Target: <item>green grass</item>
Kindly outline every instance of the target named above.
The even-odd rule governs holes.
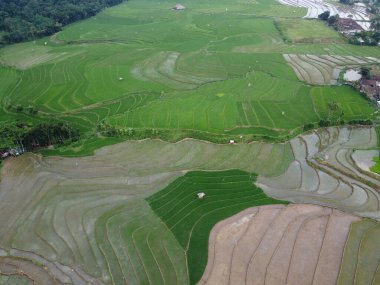
[[[380,246],[378,242],[380,233],[380,225],[378,221],[372,220],[364,220],[353,223],[351,226],[348,239],[345,246],[340,272],[337,284],[339,285],[348,284],[379,284],[380,278],[378,267],[380,261],[379,257],[380,251]]]
[[[375,157],[374,156],[373,161],[377,163],[376,164],[370,168],[370,170],[376,173],[380,174],[380,156],[377,157]],[[377,126],[376,129],[377,139],[378,143],[378,147],[380,147],[380,126]]]
[[[370,168],[370,170],[376,173],[380,174],[380,157],[375,157],[374,156],[373,161],[377,163],[376,164]]]
[[[301,19],[282,19],[277,21],[278,25],[284,36],[288,39],[293,43],[332,43],[341,44],[346,42],[345,38],[330,27],[327,26],[325,22],[319,20]]]
[[[169,230],[164,226],[160,220],[149,207],[146,202],[140,200],[129,204],[112,209],[106,212],[97,220],[96,227],[96,240],[109,267],[111,278],[113,284],[124,284],[125,281],[137,284],[183,284],[188,284],[188,279],[186,265],[186,258],[183,250]]]
[[[256,187],[254,183],[256,175],[238,170],[229,170],[218,172],[201,172],[197,171],[188,173],[184,176],[176,180],[164,189],[148,198],[147,200],[154,211],[165,223],[172,232],[182,247],[186,252],[189,270],[190,280],[190,284],[195,284],[201,277],[207,262],[208,242],[209,233],[214,225],[218,222],[250,207],[268,204],[287,203],[270,198],[264,194],[262,190]],[[206,195],[203,200],[199,200],[196,194],[203,191]]]
[[[93,155],[95,150],[101,148],[101,147],[119,143],[124,140],[120,138],[115,138],[111,137],[107,138],[103,138],[89,139],[83,139],[77,142],[65,147],[65,146],[61,147],[58,149],[44,149],[39,152],[45,156],[54,156],[73,157],[77,157]]]
[[[105,120],[118,128],[134,128],[142,130],[152,128],[174,133],[172,137],[179,132],[189,136],[197,132],[209,133],[224,139],[224,135],[235,134],[267,136],[275,138],[292,135],[306,123],[318,121],[326,112],[326,102],[331,96],[347,110],[347,117],[366,118],[372,110],[356,92],[341,87],[335,96],[332,87],[321,87],[316,91],[298,80],[295,74],[282,57],[284,53],[352,55],[380,57],[378,48],[355,46],[340,42],[340,35],[319,22],[300,19],[305,10],[279,4],[276,0],[240,1],[232,3],[228,1],[185,1],[186,10],[177,13],[169,9],[177,2],[157,2],[149,0],[136,1],[132,0],[104,11],[95,17],[70,25],[57,35],[57,40],[43,39],[32,42],[19,44],[0,49],[0,99],[3,106],[32,105],[40,111],[41,120],[48,120],[52,117],[73,123],[84,132],[93,132],[98,123]],[[283,34],[292,39],[293,43],[283,43]],[[323,94],[324,100],[316,98],[315,93]],[[313,44],[307,43],[310,36]],[[275,24],[280,25],[281,34]],[[328,39],[326,43],[321,43],[322,39]]]
[[[343,119],[347,121],[352,120],[359,118],[364,118],[369,119],[373,118],[373,114],[374,110],[372,104],[357,93],[352,87],[346,86],[341,86],[339,87],[313,87],[310,92],[314,105],[319,117],[325,119],[328,115],[328,104],[334,102],[338,104],[340,110],[344,112]]]
[[[27,285],[32,284],[32,281],[26,277],[24,277],[16,274],[16,273],[13,275],[0,275],[0,285]]]

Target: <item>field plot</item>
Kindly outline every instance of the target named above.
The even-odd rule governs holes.
[[[352,149],[369,148],[376,144],[376,135],[374,129],[340,129],[332,128],[296,138],[289,143],[281,144],[256,143],[231,145],[220,145],[188,139],[174,144],[156,140],[131,141],[103,148],[97,151],[94,156],[78,158],[41,157],[29,154],[6,161],[2,167],[0,199],[0,246],[8,257],[32,261],[43,266],[55,279],[64,284],[124,284],[126,279],[129,284],[187,284],[196,282],[200,279],[206,264],[207,238],[209,230],[219,220],[261,202],[270,203],[274,201],[252,184],[256,176],[247,173],[258,173],[258,185],[270,195],[291,201],[329,205],[364,216],[379,217],[378,195],[373,184],[378,183],[357,170],[350,160]],[[206,195],[205,200],[198,200],[194,194],[204,191]],[[187,172],[191,170],[224,171],[220,172]],[[154,212],[145,199],[153,194],[149,201],[153,206]],[[193,259],[198,259],[197,253],[201,254],[199,266]],[[198,202],[208,207],[195,208]],[[316,156],[324,158],[323,164]],[[312,168],[308,166],[310,161],[314,163]],[[242,169],[246,172],[229,169]]]
[[[131,0],[106,10],[92,18],[70,25],[53,37],[0,49],[0,120],[18,120],[28,122],[48,121],[54,118],[72,123],[86,135],[83,142],[68,146],[73,155],[84,155],[102,145],[118,142],[123,138],[98,138],[98,123],[108,123],[123,132],[131,131],[146,132],[148,138],[154,132],[180,133],[189,138],[198,133],[234,138],[237,143],[220,145],[187,138],[176,143],[153,140],[130,141],[99,149],[91,156],[78,158],[44,157],[30,153],[5,161],[1,168],[0,193],[0,270],[4,264],[11,276],[0,276],[0,284],[30,283],[30,279],[15,277],[13,273],[22,270],[42,284],[119,285],[191,285],[200,280],[207,262],[208,234],[216,223],[249,207],[283,202],[276,199],[333,206],[362,216],[380,218],[379,182],[357,169],[351,158],[352,150],[370,148],[376,144],[374,129],[333,128],[315,131],[284,143],[243,143],[237,139],[242,134],[272,137],[294,136],[306,123],[315,123],[329,115],[329,103],[334,101],[344,112],[343,120],[373,118],[374,107],[348,87],[310,86],[307,80],[330,84],[336,68],[379,61],[380,53],[378,47],[360,47],[336,42],[332,33],[329,43],[287,43],[275,23],[282,20],[293,25],[285,31],[295,39],[299,34],[305,39],[306,31],[293,28],[305,19],[295,19],[307,10],[283,5],[274,0],[240,1],[217,0],[204,1],[194,0],[181,2],[187,9],[173,12],[174,1]],[[316,218],[316,226],[323,226],[323,221],[339,212],[314,206],[325,216]],[[35,107],[40,112],[35,116],[15,112],[17,105]],[[195,195],[205,191],[206,197],[200,201]],[[329,57],[336,59],[333,66]]]
[[[313,108],[307,88],[298,83],[273,77],[260,71],[247,74],[246,78],[230,80],[203,86],[194,91],[190,91],[180,96],[166,96],[156,101],[121,115],[112,116],[108,119],[109,123],[120,128],[131,127],[135,128],[186,129],[206,131],[217,133],[243,126],[247,127],[251,126],[264,127],[269,129],[286,130],[293,129],[307,121],[317,121],[318,117]],[[302,108],[296,107],[298,103]]]
[[[355,164],[361,169],[365,171],[370,172],[372,167],[377,164],[374,160],[374,158],[379,156],[379,150],[358,150],[353,152],[351,156]]]
[[[340,18],[352,18],[357,21],[359,25],[361,25],[364,30],[369,30],[370,26],[370,17],[365,7],[357,6],[358,5],[345,6],[335,5],[330,2],[323,0],[287,0],[279,0],[280,3],[296,7],[303,7],[308,9],[306,16],[303,17],[308,18],[318,18],[318,15],[325,11],[329,11],[331,15],[336,15],[338,14]]]
[[[359,67],[368,64],[378,64],[380,60],[376,58],[370,57],[344,56],[322,55],[317,56],[308,54],[304,55],[298,54],[284,54],[284,58],[293,69],[299,79],[300,80],[311,84],[328,85],[336,84],[340,73],[343,69]]]
[[[4,119],[14,116],[27,116],[16,112],[14,107],[19,105],[25,108],[31,106],[39,110],[41,120],[49,120],[50,116],[74,124],[84,132],[94,133],[99,123],[104,121],[123,131],[133,127],[142,133],[147,129],[157,129],[175,134],[180,132],[189,137],[202,133],[221,137],[227,134],[250,134],[277,138],[292,134],[306,123],[318,121],[321,117],[315,110],[310,94],[311,87],[298,79],[329,85],[334,78],[336,66],[324,66],[323,56],[352,56],[365,62],[376,61],[380,56],[378,48],[354,46],[341,42],[338,34],[310,21],[299,18],[307,9],[282,5],[274,0],[262,0],[251,2],[207,1],[186,1],[182,3],[187,8],[181,12],[171,10],[173,3],[143,0],[126,2],[106,10],[91,18],[69,26],[50,38],[10,46],[0,50],[0,102],[5,110]],[[320,64],[316,60],[298,63],[305,53],[309,55],[323,55]],[[369,110],[355,112],[356,118],[367,119]],[[291,38],[293,42],[283,42],[284,35]],[[321,38],[329,38],[328,42],[313,42]],[[290,66],[284,58],[284,54],[292,59]],[[358,96],[357,101],[362,104],[366,101]],[[312,44],[308,38],[311,33],[314,38]]]
[[[379,284],[380,280],[379,269],[380,261],[379,257],[380,249],[378,242],[380,231],[380,226],[379,222],[371,220],[363,220],[358,222],[354,222],[351,226],[348,240],[347,240],[343,256],[342,264],[337,285],[352,284]]]
[[[353,129],[345,128],[329,128],[312,132],[291,140],[292,147],[295,159],[285,173],[277,177],[271,178],[259,176],[257,184],[268,194],[277,198],[298,202],[314,203],[331,206],[367,217],[380,218],[380,196],[378,190],[380,186],[380,181],[368,174],[359,170],[351,156],[355,149],[365,149],[377,147],[377,136],[374,128]]]
[[[187,140],[174,144],[151,140],[124,143],[101,149],[93,157],[73,158],[43,158],[30,154],[6,161],[2,168],[0,199],[0,246],[9,257],[31,260],[47,268],[50,275],[64,284],[124,284],[125,280],[130,284],[188,284],[188,272],[185,252],[171,232],[150,208],[144,198],[163,188],[190,169],[209,170],[224,170],[234,168],[240,168],[268,175],[278,175],[286,169],[293,158],[289,144],[269,144],[257,143],[237,145],[218,145],[191,140]],[[250,181],[245,179],[243,184],[259,191]],[[207,234],[204,245],[207,249]],[[262,192],[259,196],[267,197]]]
[[[209,260],[204,274],[199,284],[221,285],[230,284],[314,284],[334,285],[337,281],[346,241],[349,235],[351,223],[359,221],[358,217],[325,207],[310,205],[293,204],[288,206],[280,205],[273,205],[250,208],[217,224],[211,232],[209,243]],[[378,262],[371,260],[371,264],[376,266]],[[347,272],[345,266],[343,266],[341,273]],[[369,257],[368,253],[362,257]],[[370,278],[374,277],[372,272]]]
[[[0,277],[0,284],[3,285],[32,285],[33,283],[28,278],[19,276],[17,275],[3,275],[1,276]]]
[[[334,30],[327,26],[323,22],[315,20],[285,19],[281,19],[276,21],[278,27],[287,40],[293,43],[344,43],[346,42],[345,38]]]
[[[176,89],[193,89],[205,83],[210,82],[226,79],[228,77],[210,77],[193,75],[190,73],[182,73],[176,70],[177,61],[180,55],[179,53],[172,52],[170,53],[160,53],[152,57],[141,63],[132,70],[132,74],[138,79],[149,81],[150,80],[155,82],[156,81],[163,84]]]
[[[9,284],[10,285],[34,284],[59,285],[65,284],[53,278],[48,271],[33,263],[29,261],[6,257],[0,257],[0,271],[2,275],[0,277],[0,284],[3,285]]]
[[[165,223],[172,232],[186,253],[189,270],[190,284],[194,284],[199,280],[206,265],[207,259],[207,248],[209,232],[216,223],[221,220],[235,214],[244,209],[252,206],[281,203],[280,201],[270,198],[263,193],[261,189],[256,188],[253,183],[255,180],[255,175],[237,170],[231,170],[220,172],[190,172],[174,182],[161,191],[148,198],[149,204],[155,212]],[[206,196],[202,199],[198,199],[197,193],[204,192]]]
[[[320,118],[327,118],[335,115],[329,114],[328,107],[329,103],[334,102],[336,103],[341,113],[341,118],[345,120],[353,120],[358,118],[360,113],[367,114],[367,117],[370,118],[372,112],[370,104],[367,100],[360,100],[356,92],[352,87],[348,86],[343,86],[338,88],[334,86],[327,88],[313,87],[310,93],[316,110]]]

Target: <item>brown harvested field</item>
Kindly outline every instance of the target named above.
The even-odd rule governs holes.
[[[306,204],[294,204],[288,206],[276,205],[256,207],[248,209],[236,215],[217,224],[212,231],[209,240],[209,260],[205,271],[199,285],[246,284],[310,284],[321,285],[336,284],[341,264],[343,252],[351,224],[361,218],[330,208]]]

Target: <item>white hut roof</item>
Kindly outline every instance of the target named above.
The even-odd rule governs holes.
[[[201,199],[206,195],[204,192],[199,192],[201,193],[197,193],[198,198]]]
[[[186,7],[179,3],[177,3],[174,7],[175,10],[182,10],[186,8]]]

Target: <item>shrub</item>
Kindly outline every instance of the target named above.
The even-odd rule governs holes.
[[[318,15],[318,18],[322,20],[327,21],[329,19],[330,15],[330,11],[326,11]]]

